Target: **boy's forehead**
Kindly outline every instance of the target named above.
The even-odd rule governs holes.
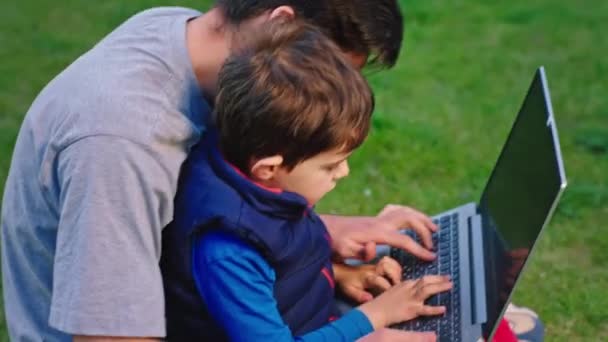
[[[345,152],[344,150],[340,149],[334,149],[332,150],[323,152],[317,155],[315,159],[322,163],[329,162],[334,162],[342,160],[347,158],[352,152],[353,151]]]

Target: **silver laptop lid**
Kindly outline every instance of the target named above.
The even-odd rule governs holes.
[[[479,202],[479,212],[482,218],[486,283],[487,321],[483,326],[483,336],[489,340],[510,298],[517,280],[542,230],[549,220],[566,185],[566,177],[544,69],[540,67],[537,71],[526,97]]]

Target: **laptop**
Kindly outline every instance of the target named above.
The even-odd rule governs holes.
[[[416,331],[435,331],[439,341],[464,342],[477,341],[481,338],[490,341],[509,301],[516,283],[543,229],[548,223],[567,184],[557,131],[544,69],[540,67],[537,71],[520,110],[478,203],[468,203],[433,217],[440,230],[432,235],[438,258],[432,262],[421,261],[401,250],[392,247],[389,254],[403,266],[404,279],[414,279],[431,274],[450,275],[454,285],[451,291],[433,296],[427,301],[431,305],[445,305],[447,310],[444,316],[420,318],[400,324],[397,328]],[[420,241],[410,229],[405,232]]]

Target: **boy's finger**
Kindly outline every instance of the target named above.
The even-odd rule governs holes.
[[[423,305],[418,312],[419,315],[423,316],[427,316],[440,315],[446,312],[446,307],[444,306],[433,306]]]
[[[423,286],[435,283],[439,283],[448,282],[450,279],[450,277],[445,275],[427,275],[416,280],[418,286]]]
[[[369,301],[373,299],[373,295],[370,293],[360,288],[355,287],[351,286],[348,286],[343,289],[345,295],[354,300],[358,303],[364,303]]]
[[[391,285],[387,279],[380,275],[376,274],[370,274],[367,279],[367,283],[369,287],[384,291],[388,290],[391,286]]]
[[[402,268],[400,264],[395,260],[389,257],[385,256],[380,261],[377,266],[377,273],[384,275],[391,281],[392,285],[398,284],[401,280],[402,276]]]
[[[429,284],[424,286],[418,291],[417,292],[419,296],[419,299],[424,300],[433,295],[450,290],[453,286],[451,282],[439,282],[441,283],[437,283]]]

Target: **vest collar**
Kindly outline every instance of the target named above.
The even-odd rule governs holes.
[[[209,159],[211,167],[218,176],[220,178],[239,193],[246,202],[256,210],[270,216],[288,219],[299,219],[305,214],[308,209],[308,204],[305,198],[296,193],[273,188],[269,188],[255,182],[249,178],[239,170],[228,162],[224,158],[217,146],[217,139],[214,139],[209,149]]]

